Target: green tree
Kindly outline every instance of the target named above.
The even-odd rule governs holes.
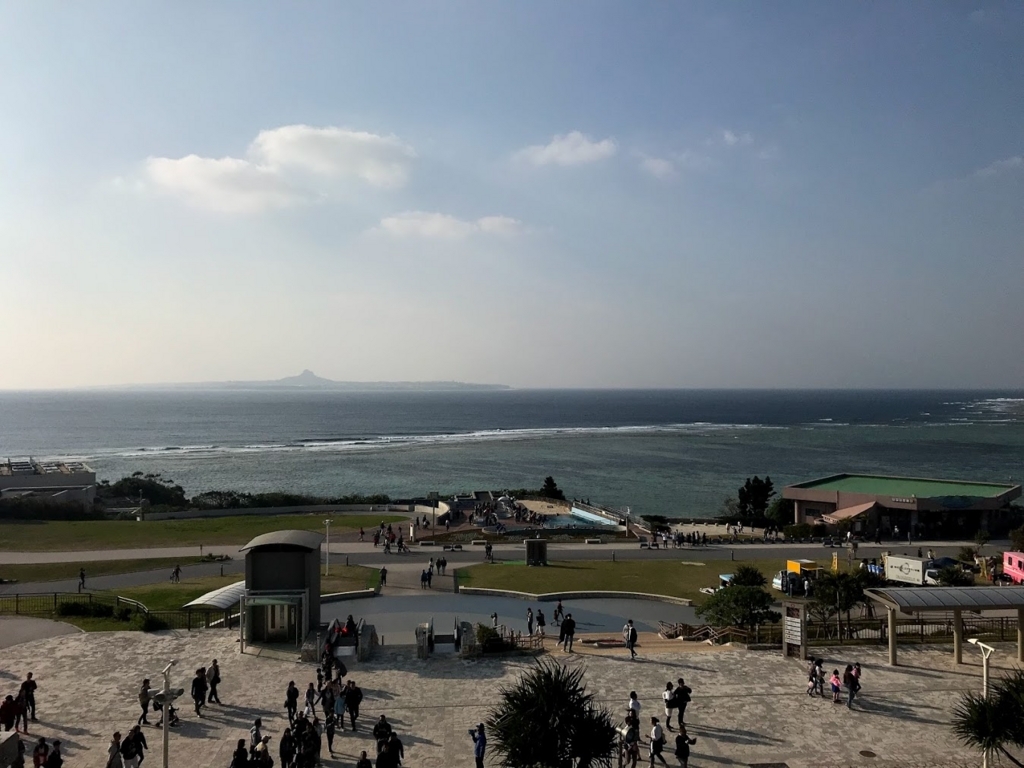
[[[1011,547],[1013,551],[1024,551],[1024,526],[1011,530],[1010,535]]]
[[[500,689],[498,705],[490,712],[487,724],[490,733],[491,747],[504,768],[596,768],[609,765],[616,746],[617,734],[609,713],[598,705],[593,694],[587,693],[583,679],[584,671],[582,667],[569,668],[545,658],[520,677],[514,684]]]
[[[744,485],[737,491],[738,509],[741,515],[745,517],[751,516],[763,518],[770,502],[775,493],[773,483],[768,475],[762,481],[758,476],[747,478]]]
[[[747,629],[753,629],[766,622],[777,622],[782,615],[772,609],[775,598],[759,587],[731,585],[717,591],[696,608],[696,615],[715,627],[736,626]]]
[[[974,582],[973,574],[966,572],[960,568],[953,566],[948,566],[938,570],[937,579],[940,585],[948,587],[961,586],[973,586]]]
[[[817,617],[823,618],[826,622],[834,615],[837,619],[837,635],[841,640],[843,636],[842,616],[845,612],[849,624],[851,610],[864,601],[865,578],[859,574],[867,572],[847,573],[828,573],[822,575],[813,585],[812,613]]]
[[[980,554],[986,544],[987,545],[991,540],[990,533],[985,529],[979,529],[975,536],[975,541],[978,545],[979,553]]]
[[[787,499],[780,497],[776,497],[769,505],[765,513],[765,517],[775,525],[779,527],[791,524],[794,520],[793,505],[792,500]]]
[[[1005,677],[990,684],[990,695],[986,698],[970,693],[963,693],[953,712],[952,730],[960,741],[990,756],[999,754],[1006,758],[1014,765],[1024,768],[1024,762],[1010,753],[1008,747],[1024,748],[1024,671],[1017,669]]]
[[[544,481],[543,485],[539,492],[540,497],[558,500],[565,500],[564,494],[558,487],[553,477],[551,476],[547,476]]]
[[[756,567],[747,565],[742,565],[735,569],[730,586],[755,587],[765,587],[767,584],[767,579]]]

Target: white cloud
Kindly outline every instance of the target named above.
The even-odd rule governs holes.
[[[279,175],[267,169],[238,158],[205,158],[193,154],[179,159],[161,158],[148,158],[143,169],[146,177],[157,188],[184,199],[199,207],[223,213],[257,213],[268,209],[287,207],[302,199]]]
[[[663,158],[650,156],[640,153],[639,156],[639,164],[640,168],[656,178],[661,179],[668,179],[674,177],[676,174],[675,164],[670,160]]]
[[[305,125],[290,125],[274,129],[261,131],[249,148],[249,156],[268,168],[276,170],[302,170],[326,177],[357,177],[376,187],[401,187],[407,180],[409,162],[416,157],[414,150],[393,135],[385,136],[333,127],[318,128]]]
[[[608,138],[596,142],[577,130],[567,134],[554,136],[549,144],[529,146],[515,153],[514,159],[537,166],[554,165],[565,166],[573,166],[593,163],[613,156],[617,151],[617,145],[614,139]]]
[[[290,125],[260,132],[248,148],[244,158],[228,157],[217,159],[192,154],[182,158],[150,157],[143,165],[143,176],[151,186],[181,198],[198,207],[225,213],[254,213],[312,200],[323,196],[322,180],[356,179],[378,188],[401,187],[407,182],[410,162],[416,157],[413,149],[393,135],[386,136],[328,126],[320,128],[303,125]]]
[[[727,146],[750,146],[753,142],[753,136],[749,133],[737,133],[727,129],[722,131],[720,136],[721,142]]]
[[[1024,156],[1018,155],[994,162],[987,166],[974,172],[975,177],[986,178],[995,176],[1014,171],[1024,171]]]
[[[504,216],[486,216],[473,221],[463,220],[453,216],[435,212],[409,211],[396,214],[381,220],[379,229],[392,235],[405,238],[447,239],[449,240],[462,239],[476,233],[507,236],[516,234],[522,231],[522,223],[515,219]]]

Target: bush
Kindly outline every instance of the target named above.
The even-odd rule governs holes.
[[[135,613],[131,619],[131,629],[146,632],[152,632],[170,629],[170,625],[163,618],[146,613]]]
[[[961,562],[971,563],[973,564],[978,551],[974,548],[969,546],[964,546],[959,549],[956,559]]]
[[[1024,551],[1024,526],[1011,530],[1010,533],[1011,547],[1013,551]]]
[[[973,574],[965,572],[959,568],[953,567],[945,567],[940,570],[937,575],[937,579],[940,585],[948,587],[961,586],[973,586],[974,582]]]
[[[799,539],[810,538],[812,534],[812,527],[808,524],[802,523],[800,524],[796,524],[788,525],[783,528],[783,532],[786,539]]]
[[[487,626],[482,623],[478,623],[476,627],[476,637],[478,645],[483,653],[499,653],[514,648],[514,646],[504,641],[496,629]]]
[[[79,617],[110,618],[114,618],[114,608],[110,605],[103,603],[78,601],[60,603],[57,607],[57,614],[60,616]]]

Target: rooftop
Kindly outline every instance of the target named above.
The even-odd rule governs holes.
[[[956,496],[994,498],[1016,489],[1019,493],[1019,485],[917,478],[910,478],[873,475],[839,474],[789,486],[794,488],[853,493],[900,498],[930,498]]]
[[[290,546],[310,550],[319,550],[325,538],[322,534],[314,531],[300,530],[280,530],[266,533],[256,537],[239,550],[246,551],[265,546]]]
[[[974,587],[936,587],[882,588],[865,590],[865,595],[871,599],[905,612],[936,610],[966,609],[976,611],[1024,608],[1024,586],[988,587],[976,586]]]
[[[31,458],[10,458],[5,460],[0,460],[0,476],[25,476],[36,475],[93,473],[92,469],[81,461],[36,460]]]

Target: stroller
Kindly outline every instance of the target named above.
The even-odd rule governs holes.
[[[180,720],[177,714],[176,709],[173,705],[168,705],[168,727],[176,727],[180,724]],[[162,727],[163,723],[163,718],[162,705],[154,701],[153,704],[153,709],[160,713],[160,719],[156,726],[157,727]]]

